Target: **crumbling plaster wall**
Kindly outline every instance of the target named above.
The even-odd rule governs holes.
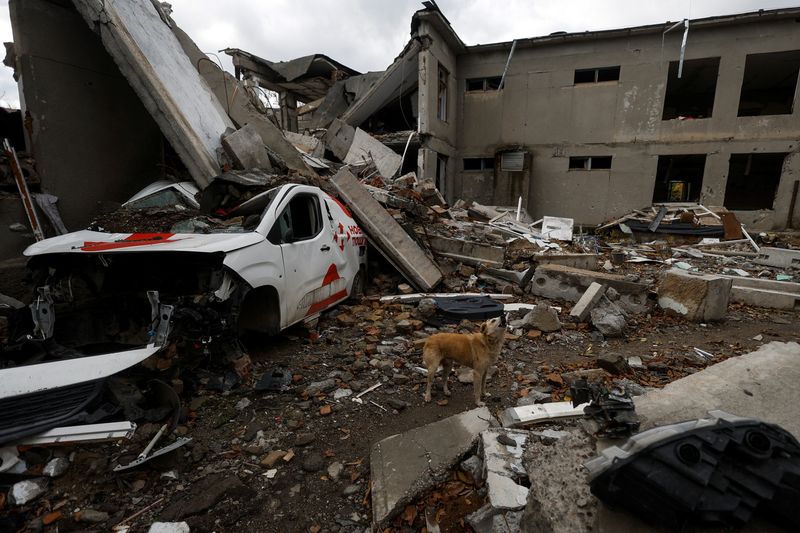
[[[32,130],[28,142],[35,159],[44,190],[59,197],[59,210],[68,229],[77,230],[85,226],[95,213],[97,202],[102,200],[123,201],[145,185],[163,176],[163,145],[161,133],[102,45],[98,37],[69,3],[43,0],[10,0],[9,5],[17,59],[22,106],[32,117]]]
[[[455,54],[431,23],[423,19],[417,32],[423,46],[418,55],[418,93],[419,129],[421,136],[422,146],[418,154],[418,174],[424,178],[436,180],[437,162],[437,154],[447,155],[446,179],[443,188],[445,192],[453,189],[456,173],[456,169],[457,109],[458,88],[457,79],[457,59]],[[448,71],[448,90],[445,120],[440,120],[437,116],[438,90],[438,74],[440,65]]]
[[[697,120],[661,120],[669,61],[679,59],[681,33],[667,34],[663,51],[660,33],[636,34],[601,40],[561,41],[533,46],[518,44],[503,90],[466,93],[466,79],[502,75],[509,47],[472,48],[458,57],[458,168],[453,194],[460,197],[481,186],[489,173],[463,172],[462,157],[492,157],[497,149],[510,144],[528,145],[533,155],[533,172],[530,195],[523,201],[535,219],[543,215],[569,216],[580,223],[595,224],[651,204],[658,154],[707,154],[701,202],[711,205],[723,204],[730,154],[756,152],[797,152],[800,126],[797,97],[794,114],[754,117],[736,117],[746,54],[798,49],[800,24],[791,19],[709,28],[690,28],[686,58],[721,57],[712,118]],[[785,226],[793,181],[800,176],[800,158],[795,154],[787,157],[773,210],[735,212],[741,220],[755,229],[773,229]],[[575,69],[603,67],[621,65],[620,81],[573,85]],[[611,170],[569,171],[569,156],[613,155]],[[800,214],[795,214],[795,226],[800,222]]]

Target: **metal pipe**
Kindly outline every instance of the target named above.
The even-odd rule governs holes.
[[[504,84],[510,64],[512,57],[514,53],[517,41],[515,39],[512,44],[502,76],[501,81],[498,87],[498,91],[504,88]]]

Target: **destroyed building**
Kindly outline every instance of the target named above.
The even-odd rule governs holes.
[[[462,42],[440,10],[432,5],[413,14],[411,40],[385,73],[339,117],[343,122],[374,134],[401,133],[392,145],[399,154],[409,145],[403,171],[416,170],[419,177],[434,179],[449,202],[462,198],[493,205],[516,205],[519,197],[533,218],[557,214],[591,226],[652,203],[693,202],[725,206],[750,228],[765,230],[782,229],[799,223],[789,208],[796,200],[800,158],[797,141],[800,128],[796,107],[799,54],[797,37],[799,9],[783,9],[603,31],[563,33],[499,43],[468,46]],[[336,116],[317,117],[317,125],[327,127]]]

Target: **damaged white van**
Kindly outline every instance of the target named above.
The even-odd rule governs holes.
[[[14,420],[0,421],[0,444],[64,424],[92,420],[86,411],[103,380],[150,357],[175,337],[199,347],[230,339],[250,330],[273,334],[293,324],[316,317],[320,312],[362,291],[366,274],[366,238],[346,208],[337,200],[316,186],[290,183],[264,190],[222,180],[199,194],[192,183],[159,183],[144,190],[94,228],[43,240],[25,249],[37,292],[28,314],[33,322],[30,333],[11,340],[12,346],[0,372],[0,411],[15,412],[20,405],[57,404],[58,409],[20,411]],[[130,227],[135,231],[123,232],[102,225]]]

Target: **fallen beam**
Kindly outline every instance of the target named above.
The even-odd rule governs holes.
[[[370,194],[347,167],[343,167],[330,181],[339,195],[351,210],[371,241],[380,251],[406,278],[409,282],[420,290],[429,291],[441,281],[442,275],[438,267],[412,239],[403,229]]]

